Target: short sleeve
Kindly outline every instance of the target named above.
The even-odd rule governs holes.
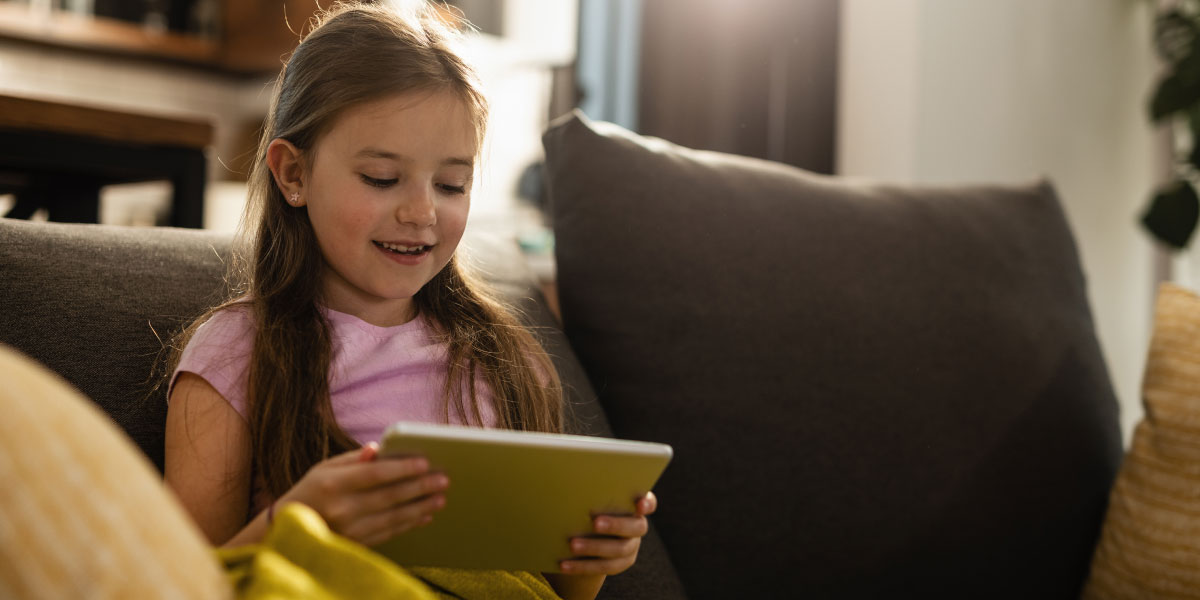
[[[246,308],[236,307],[220,311],[199,327],[183,351],[180,362],[171,378],[172,387],[180,373],[188,372],[200,376],[222,395],[241,416],[246,416],[249,359],[253,347],[254,329],[250,312]]]

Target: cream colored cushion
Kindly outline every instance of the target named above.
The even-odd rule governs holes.
[[[0,541],[0,598],[228,598],[232,592],[217,560],[199,532],[166,489],[154,468],[104,413],[50,371],[0,345]]]
[[[1133,440],[1115,484],[1084,596],[1088,600],[1200,598],[1200,295],[1171,284],[1161,286],[1156,308],[1154,330],[1143,382],[1144,419],[1137,425]]]

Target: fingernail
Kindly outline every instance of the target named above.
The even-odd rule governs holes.
[[[596,530],[602,532],[607,530],[610,526],[610,520],[602,518],[598,518],[596,521]]]
[[[575,553],[579,553],[583,551],[584,545],[582,541],[577,540],[573,540],[571,544],[571,548]]]
[[[568,562],[560,562],[560,569],[564,572],[570,572],[574,570],[574,568],[572,564]]]

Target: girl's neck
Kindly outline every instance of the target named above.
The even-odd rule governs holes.
[[[406,323],[414,319],[417,315],[416,305],[412,297],[388,298],[367,293],[347,281],[330,268],[326,268],[322,274],[322,279],[319,303],[332,310],[351,315],[367,323],[380,327],[390,327]]]
[[[369,324],[379,327],[391,327],[411,322],[417,315],[416,303],[411,298],[400,300],[381,302],[362,302],[328,301],[323,302],[324,308],[353,316]]]

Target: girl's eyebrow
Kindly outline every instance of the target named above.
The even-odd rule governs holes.
[[[392,160],[400,162],[413,162],[412,159],[406,156],[372,147],[368,147],[359,151],[355,154],[355,158],[378,158]],[[473,168],[473,160],[459,157],[450,157],[441,161],[441,165],[448,166],[461,165],[469,168]]]

